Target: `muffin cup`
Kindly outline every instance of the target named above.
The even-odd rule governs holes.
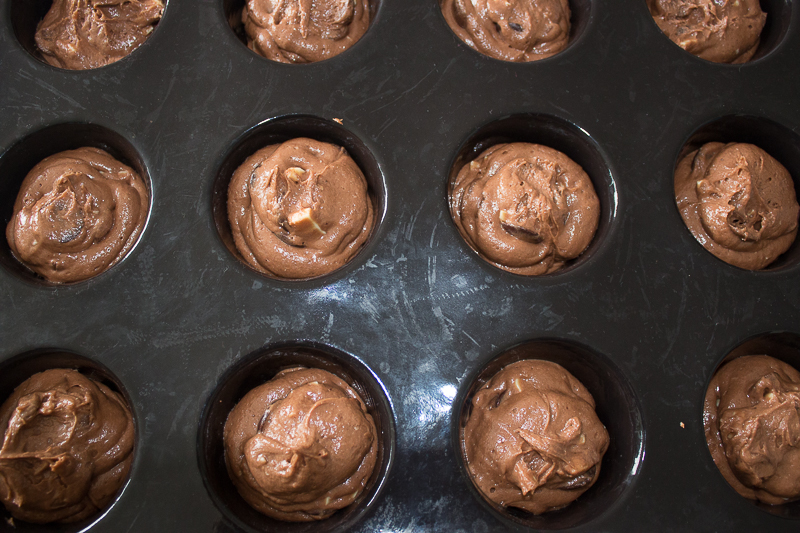
[[[790,332],[772,332],[758,335],[748,338],[735,347],[716,365],[707,382],[703,394],[703,398],[712,378],[723,365],[739,357],[750,355],[767,355],[784,362],[796,369],[800,369],[800,335]],[[737,493],[741,499],[768,513],[788,519],[800,520],[800,500],[779,505],[772,505],[742,497]],[[736,491],[724,479],[714,463],[709,451],[706,456],[714,472],[731,491]],[[700,411],[701,415],[700,422],[702,427],[704,409],[701,401]]]
[[[227,371],[207,401],[202,417],[198,445],[198,458],[202,476],[211,497],[230,522],[247,531],[272,531],[289,533],[343,531],[357,523],[371,509],[384,485],[393,461],[395,444],[395,425],[390,402],[382,385],[376,376],[356,358],[329,346],[308,342],[291,342],[271,345],[244,358]],[[254,510],[239,494],[229,477],[224,460],[223,433],[225,423],[231,410],[247,392],[271,379],[282,370],[299,366],[325,370],[343,379],[361,396],[375,422],[378,438],[378,454],[375,468],[363,492],[354,503],[323,520],[311,522],[285,522],[268,517]]]
[[[488,361],[462,387],[454,402],[458,409],[455,413],[453,424],[454,443],[462,473],[474,496],[504,522],[522,525],[538,530],[555,530],[583,526],[600,517],[619,500],[633,483],[644,456],[645,433],[638,400],[624,375],[609,359],[580,344],[560,339],[537,339],[510,347]],[[609,447],[602,459],[600,473],[594,485],[566,507],[536,515],[514,508],[501,506],[483,497],[470,478],[463,442],[464,428],[472,410],[472,398],[498,371],[515,362],[529,359],[545,360],[559,364],[572,374],[588,389],[595,401],[597,415],[608,431],[610,439]]]
[[[123,496],[130,479],[136,470],[136,462],[141,446],[138,442],[138,431],[137,413],[123,384],[112,372],[101,363],[72,352],[55,348],[38,348],[0,362],[0,405],[10,397],[16,387],[35,374],[52,369],[74,369],[87,377],[104,385],[120,395],[130,410],[133,417],[134,433],[133,464],[129,475],[110,504],[95,515],[83,520],[71,523],[35,524],[12,518],[4,506],[0,503],[0,524],[7,525],[10,531],[22,533],[75,533],[85,531],[100,523]],[[6,427],[1,429],[0,434],[5,434]]]

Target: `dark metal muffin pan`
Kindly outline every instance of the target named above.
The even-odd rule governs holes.
[[[64,71],[45,64],[33,55],[32,28],[48,1],[1,0],[0,9],[0,214],[7,225],[18,186],[38,158],[83,144],[104,146],[148,175],[152,195],[150,220],[129,257],[98,277],[65,287],[44,283],[15,262],[4,240],[0,247],[0,391],[4,399],[23,377],[50,365],[77,366],[111,381],[130,400],[137,426],[136,454],[128,484],[109,511],[84,524],[37,526],[0,520],[2,531],[205,532],[258,531],[471,532],[551,530],[580,531],[798,531],[800,503],[772,509],[742,499],[726,483],[713,464],[702,432],[702,402],[711,374],[728,355],[757,349],[797,363],[800,343],[800,243],[768,271],[751,272],[725,264],[703,249],[684,226],[674,201],[672,171],[685,145],[714,139],[755,141],[790,169],[800,191],[800,8],[794,0],[762,0],[769,19],[757,61],[736,67],[696,59],[666,39],[649,16],[645,1],[574,1],[576,32],[568,50],[538,63],[510,64],[485,57],[462,44],[447,27],[436,0],[381,0],[369,31],[351,50],[319,64],[282,66],[248,51],[227,23],[235,3],[222,0],[169,0],[162,22],[145,44],[120,62],[87,72]],[[284,351],[289,359],[319,357],[365,388],[383,415],[384,462],[366,501],[316,526],[268,524],[242,510],[220,472],[218,399],[231,403],[244,385],[273,374]],[[569,508],[537,518],[497,510],[480,499],[465,473],[457,439],[464,402],[488,368],[523,354],[560,360],[587,385],[614,440],[597,484]],[[283,281],[267,278],[241,263],[230,248],[221,211],[225,174],[246,144],[298,133],[347,142],[369,179],[380,217],[366,247],[344,268],[315,280]],[[445,196],[453,163],[491,138],[538,141],[558,147],[585,166],[602,200],[601,229],[587,253],[561,272],[533,279],[510,274],[485,262],[463,242],[451,220]]]

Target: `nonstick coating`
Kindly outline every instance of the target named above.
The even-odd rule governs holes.
[[[386,417],[382,439],[394,443],[366,506],[321,529],[368,532],[613,531],[798,531],[800,504],[765,509],[739,497],[726,483],[713,464],[702,432],[702,403],[711,374],[730,353],[768,352],[800,365],[800,243],[766,272],[750,272],[725,264],[703,249],[684,226],[673,197],[673,169],[684,145],[717,139],[754,141],[789,168],[800,191],[800,4],[794,0],[761,0],[769,19],[757,60],[738,66],[712,64],[689,55],[660,34],[643,0],[572,0],[574,38],[565,52],[532,64],[511,64],[484,57],[460,42],[446,25],[436,0],[380,0],[369,32],[349,51],[319,64],[288,65],[269,62],[247,49],[227,23],[235,0],[169,0],[162,22],[146,43],[120,62],[91,71],[65,71],[46,65],[31,53],[36,20],[47,10],[48,0],[0,0],[0,215],[5,226],[23,176],[41,157],[81,145],[103,146],[145,173],[152,191],[151,213],[140,241],[125,260],[94,279],[62,287],[44,283],[16,262],[3,239],[0,245],[0,401],[29,374],[54,365],[76,366],[115,385],[131,402],[137,426],[136,454],[128,484],[109,511],[84,524],[36,527],[0,519],[0,531],[37,532],[199,532],[256,531],[257,518],[242,517],[207,453],[220,447],[209,441],[221,419],[209,399],[232,400],[248,377],[236,372],[259,360],[264,380],[280,364],[269,358],[289,345],[308,349],[363,386]],[[604,461],[600,481],[570,508],[534,519],[501,511],[483,502],[466,476],[458,439],[465,404],[488,369],[523,356],[560,360],[587,384],[615,441]],[[241,263],[231,249],[224,216],[225,174],[252,144],[300,133],[347,143],[367,175],[378,212],[376,228],[364,249],[344,269],[311,281],[280,281],[263,276]],[[560,273],[531,279],[504,272],[485,262],[463,241],[450,218],[446,197],[451,166],[495,139],[539,142],[559,148],[586,167],[602,201],[601,229],[587,252]],[[268,531],[304,531],[278,525]]]

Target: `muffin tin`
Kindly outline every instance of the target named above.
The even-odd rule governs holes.
[[[800,8],[795,0],[762,0],[768,19],[758,60],[740,66],[716,65],[688,55],[660,33],[644,1],[573,0],[573,41],[563,53],[532,64],[510,64],[484,57],[459,41],[444,22],[436,0],[380,0],[368,33],[350,51],[315,65],[286,65],[269,62],[247,49],[227,23],[238,2],[221,0],[169,0],[162,20],[151,37],[126,59],[92,71],[65,71],[46,65],[32,55],[34,25],[49,1],[1,0],[0,13],[0,212],[5,225],[24,174],[44,156],[81,145],[102,146],[146,175],[152,191],[150,218],[136,247],[123,261],[95,278],[63,287],[45,283],[22,268],[0,242],[0,395],[4,399],[25,376],[50,366],[74,366],[103,377],[128,397],[137,425],[136,453],[129,482],[112,508],[84,524],[36,526],[0,519],[0,530],[26,532],[129,531],[449,531],[796,531],[800,524],[800,503],[770,509],[742,499],[728,486],[713,464],[703,436],[702,402],[711,374],[728,355],[757,350],[800,364],[800,242],[768,271],[750,272],[727,265],[704,250],[684,226],[674,202],[672,171],[684,145],[713,139],[754,141],[788,167],[800,191],[800,77],[792,75],[800,61]],[[243,509],[220,472],[218,433],[222,409],[248,386],[296,361],[318,361],[363,387],[380,419],[384,453],[379,474],[362,502],[320,525],[268,523]],[[461,458],[457,435],[468,398],[485,374],[505,360],[533,356],[558,360],[588,386],[613,439],[597,484],[569,508],[536,518],[493,508],[476,495]],[[347,266],[327,276],[307,281],[280,281],[258,274],[235,258],[220,209],[225,193],[225,176],[249,145],[300,134],[341,142],[363,167],[379,209],[377,224],[367,245]],[[446,184],[454,163],[493,139],[534,140],[562,150],[586,168],[602,201],[601,228],[587,252],[561,272],[534,279],[513,275],[487,264],[463,242],[448,215]]]

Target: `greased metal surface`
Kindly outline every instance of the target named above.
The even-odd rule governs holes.
[[[387,415],[379,433],[389,449],[374,491],[363,507],[331,525],[269,526],[271,531],[349,530],[354,531],[530,531],[519,516],[504,514],[481,500],[465,474],[457,437],[465,401],[496,363],[537,354],[563,365],[590,389],[612,440],[597,483],[568,508],[527,522],[532,528],[577,531],[795,531],[800,524],[800,505],[761,508],[737,495],[715,468],[703,437],[702,401],[712,372],[731,353],[768,353],[800,366],[800,243],[765,271],[749,272],[723,263],[701,247],[684,226],[674,200],[673,170],[684,144],[739,141],[757,144],[786,166],[800,190],[800,6],[789,0],[763,0],[768,19],[755,60],[742,66],[718,65],[690,56],[662,34],[641,2],[571,1],[573,38],[563,53],[530,64],[512,64],[485,57],[464,45],[449,29],[435,0],[380,0],[369,30],[351,49],[334,58],[309,65],[279,65],[250,52],[227,25],[235,0],[170,0],[153,35],[128,57],[98,70],[71,72],[52,67],[31,56],[33,30],[48,1],[4,0],[0,4],[0,212],[5,225],[24,174],[47,155],[85,145],[103,148],[139,172],[151,189],[151,213],[138,243],[123,261],[91,280],[60,287],[40,281],[14,261],[5,242],[0,244],[0,390],[3,399],[28,375],[55,365],[78,366],[106,377],[130,400],[136,425],[135,455],[128,484],[107,513],[73,526],[32,526],[0,520],[0,530],[18,531],[177,532],[259,531],[258,517],[245,516],[218,476],[211,456],[219,417],[210,402],[232,402],[255,364],[260,378],[280,368],[276,347],[300,342],[371,392],[374,408]],[[336,273],[310,281],[278,281],[255,272],[236,259],[220,212],[228,173],[259,147],[302,135],[344,146],[364,172],[375,200],[376,228],[360,254]],[[564,152],[590,174],[601,203],[597,236],[584,254],[559,273],[523,278],[485,263],[461,238],[449,215],[445,188],[452,166],[496,142],[536,142]]]

